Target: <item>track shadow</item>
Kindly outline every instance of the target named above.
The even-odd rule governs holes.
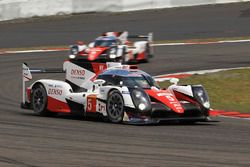
[[[45,116],[41,116],[34,113],[27,113],[22,112],[21,115],[33,117],[45,117],[57,119],[73,120],[78,121],[85,121],[101,123],[106,123],[119,125],[142,126],[215,126],[221,121],[215,120],[211,120],[207,122],[189,122],[171,121],[167,121],[156,123],[144,124],[128,123],[124,123],[118,124],[109,122],[107,118],[102,116],[90,116],[86,117],[74,115],[61,113],[60,114]]]

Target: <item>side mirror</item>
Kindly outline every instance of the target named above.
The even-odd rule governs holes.
[[[97,85],[102,86],[106,81],[102,79],[96,79],[93,83]]]
[[[94,46],[94,42],[90,42],[92,43],[89,43],[88,47],[91,48],[95,47]]]
[[[170,79],[170,83],[171,83],[175,85],[177,85],[179,81],[179,79],[177,78],[172,78]]]

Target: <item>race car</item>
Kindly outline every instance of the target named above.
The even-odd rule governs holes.
[[[176,79],[171,80],[172,85],[166,89],[161,89],[156,83],[152,76],[132,65],[122,65],[121,63],[107,62],[109,63],[83,62],[69,60],[64,62],[63,70],[58,71],[49,69],[29,69],[28,64],[23,64],[23,95],[22,108],[31,109],[36,113],[42,115],[47,115],[53,113],[67,113],[80,115],[86,117],[90,115],[100,116],[107,119],[111,122],[116,123],[145,124],[158,123],[162,121],[167,121],[171,120],[196,122],[199,121],[207,121],[209,117],[209,112],[210,106],[208,96],[203,86],[199,85],[179,85]],[[66,72],[66,77],[65,81],[49,79],[41,79],[34,82],[26,88],[26,82],[32,79],[32,73],[61,72]]]
[[[88,45],[88,46],[81,41],[77,42],[77,44],[70,46],[70,53],[69,58],[74,59],[93,62],[93,61],[98,62],[119,62],[123,63],[136,62],[148,62],[153,55],[153,50],[151,46],[153,37],[152,32],[147,35],[128,35],[128,32],[124,31],[125,32],[108,32],[104,33]],[[132,41],[130,40],[140,39],[147,39],[142,41]]]

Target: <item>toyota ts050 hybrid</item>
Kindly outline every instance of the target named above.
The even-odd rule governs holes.
[[[85,61],[98,62],[96,61],[103,62],[120,62],[124,63],[133,62],[148,62],[149,58],[153,57],[153,50],[151,46],[153,36],[152,32],[147,35],[128,35],[128,32],[124,31],[125,32],[108,32],[104,33],[93,41],[87,46],[81,41],[74,45],[70,46],[70,54],[68,58],[81,60]],[[146,39],[141,41],[134,41],[137,39]]]
[[[85,62],[73,61],[64,61],[63,70],[66,74],[65,81],[46,79],[41,79],[34,82],[26,88],[27,81],[32,79],[32,73],[57,72],[50,69],[29,69],[27,64],[23,64],[23,95],[22,108],[31,109],[36,113],[42,115],[52,113],[64,113],[79,114],[83,116],[93,115],[102,116],[112,122],[116,123],[125,122],[135,124],[157,123],[161,121],[174,120],[182,121],[186,120],[194,122],[201,121],[206,121],[209,117],[209,110],[210,106],[207,93],[202,85],[178,85],[174,79],[171,86],[166,89],[160,89],[153,78],[145,72],[136,68],[135,66],[123,65],[115,62],[107,63]]]

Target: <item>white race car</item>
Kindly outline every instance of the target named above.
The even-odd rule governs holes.
[[[181,121],[186,120],[194,122],[199,121],[206,121],[209,116],[209,112],[210,106],[207,94],[204,88],[200,85],[188,85],[182,86],[177,84],[177,80],[172,80],[173,84],[167,89],[160,89],[152,77],[143,71],[137,69],[136,66],[122,65],[119,63],[86,63],[71,60],[64,62],[63,70],[39,69],[29,69],[27,64],[23,64],[23,95],[22,108],[31,109],[36,113],[41,115],[53,113],[68,113],[82,115],[82,116],[95,115],[106,117],[112,122],[116,123],[125,122],[135,124],[156,123],[167,120],[177,120]],[[46,79],[41,79],[34,82],[26,88],[26,82],[32,79],[31,73],[45,73],[48,72],[65,72],[66,76],[65,81]]]
[[[87,46],[81,41],[74,45],[70,45],[70,52],[69,59],[75,59],[79,61],[100,62],[120,62],[124,63],[135,62],[142,62],[140,61],[148,62],[149,58],[153,57],[153,49],[151,46],[153,38],[153,33],[149,33],[148,35],[128,35],[127,31],[122,32],[108,32],[104,33],[93,41]],[[144,39],[138,41],[137,39]]]

